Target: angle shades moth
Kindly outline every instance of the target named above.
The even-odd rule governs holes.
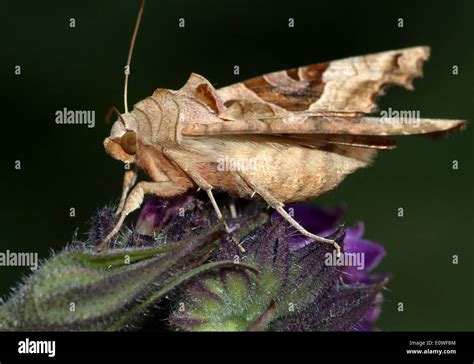
[[[133,166],[125,172],[122,195],[117,211],[119,218],[117,225],[96,249],[103,250],[115,235],[128,214],[140,207],[145,194],[152,194],[162,197],[174,197],[192,188],[199,188],[206,191],[220,220],[222,215],[211,190],[217,189],[242,198],[251,198],[256,195],[277,211],[292,225],[303,234],[319,242],[333,244],[339,256],[340,248],[335,241],[309,233],[283,209],[285,203],[309,200],[333,189],[348,175],[360,168],[370,165],[378,150],[394,149],[395,143],[391,136],[415,134],[433,136],[464,128],[466,124],[464,120],[420,119],[416,123],[403,123],[396,118],[383,119],[369,115],[375,111],[377,98],[383,94],[388,86],[400,86],[412,91],[412,79],[422,76],[422,64],[429,58],[429,47],[417,47],[388,51],[274,72],[218,89],[202,76],[193,73],[180,90],[158,89],[150,96],[134,105],[133,110],[127,111],[127,87],[132,52],[144,4],[142,0],[132,40],[125,74],[124,113],[117,112],[118,118],[104,142],[105,149],[112,157]],[[250,170],[223,170],[218,167],[219,160],[228,157],[244,160],[256,159],[257,168]],[[136,182],[138,168],[145,170],[151,181]]]

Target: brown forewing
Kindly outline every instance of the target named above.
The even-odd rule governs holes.
[[[324,141],[332,144],[349,145],[380,149],[394,148],[395,143],[382,136],[417,134],[439,135],[453,129],[464,127],[465,122],[461,120],[424,119],[406,122],[395,119],[383,119],[365,116],[375,110],[377,97],[383,94],[387,86],[396,85],[412,90],[412,79],[422,75],[422,62],[429,57],[429,47],[415,47],[406,49],[396,50],[296,68],[284,71],[274,72],[217,90],[217,94],[222,100],[225,107],[219,114],[220,121],[204,124],[193,122],[187,123],[182,130],[183,136],[240,135],[260,134],[280,137],[280,141],[298,140],[308,145]]]
[[[387,86],[396,85],[412,90],[412,79],[422,75],[422,63],[429,58],[429,47],[414,47],[400,50],[394,50],[362,56],[352,57],[340,60],[317,64],[271,73],[216,90],[226,106],[234,100],[242,100],[269,103],[290,111],[336,111],[366,113],[374,112],[376,106],[377,96],[382,94]]]

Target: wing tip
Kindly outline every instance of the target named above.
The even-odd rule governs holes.
[[[446,122],[446,126],[442,129],[435,131],[429,132],[421,135],[429,138],[435,140],[448,137],[454,132],[460,132],[464,131],[467,127],[468,124],[466,120],[456,119],[452,119],[454,120],[442,120]]]
[[[450,131],[448,132],[455,131],[462,131],[466,129],[468,124],[466,120],[460,119],[447,119],[444,121],[448,124],[447,125],[444,131]]]
[[[397,60],[398,65],[401,71],[407,75],[402,85],[406,90],[412,91],[414,90],[413,81],[416,78],[423,77],[423,66],[424,62],[428,60],[430,55],[430,46],[418,46],[399,50],[400,54]]]

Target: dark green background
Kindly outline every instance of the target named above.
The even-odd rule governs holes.
[[[139,1],[3,1],[1,7],[1,85],[2,115],[1,138],[2,178],[0,251],[38,251],[41,257],[47,257],[50,249],[61,249],[79,227],[79,236],[86,231],[89,218],[96,209],[119,197],[123,167],[105,154],[101,143],[111,128],[101,122],[111,104],[122,110],[122,75]],[[393,88],[380,104],[382,109],[420,110],[423,117],[462,118],[473,121],[473,1],[399,1],[389,4],[383,1],[190,1],[160,0],[147,3],[133,61],[129,93],[130,105],[149,95],[158,87],[176,89],[181,87],[191,72],[201,73],[218,87],[271,71],[349,56],[418,45],[431,45],[432,57],[425,67],[425,77],[415,81],[416,93]],[[319,203],[332,205],[344,202],[349,206],[347,222],[365,221],[367,238],[385,244],[388,254],[379,270],[393,273],[379,325],[384,330],[474,330],[473,295],[473,173],[472,152],[473,128],[438,142],[415,137],[400,138],[397,151],[380,153],[374,166],[347,178],[338,189],[319,199]],[[83,125],[55,125],[54,112],[61,108],[96,110],[96,128],[90,129]],[[6,295],[10,286],[28,270],[0,267],[0,295]],[[14,76],[14,65],[22,65],[22,76]],[[295,29],[287,28],[288,17],[295,17]],[[22,171],[14,171],[15,159],[22,160]],[[405,208],[405,218],[396,217],[397,207]],[[240,66],[241,76],[234,76],[232,72],[235,64]],[[455,171],[451,168],[453,159],[459,160],[460,169]],[[186,18],[186,28],[178,28],[179,17]],[[69,218],[69,207],[76,207],[77,217]],[[459,65],[459,76],[452,76],[452,65]],[[405,312],[397,312],[397,302],[404,302]],[[451,264],[453,254],[459,255],[459,265]],[[397,28],[397,20],[404,17],[404,29]],[[69,28],[70,17],[76,18],[76,28]]]

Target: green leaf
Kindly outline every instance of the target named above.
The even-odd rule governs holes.
[[[155,305],[167,294],[178,286],[196,276],[213,270],[235,266],[234,262],[224,261],[201,265],[224,234],[221,225],[213,229],[202,233],[190,241],[167,246],[112,250],[105,253],[98,254],[93,251],[66,250],[52,257],[20,285],[7,302],[0,307],[0,330],[114,330],[126,328],[140,320],[145,312]]]

